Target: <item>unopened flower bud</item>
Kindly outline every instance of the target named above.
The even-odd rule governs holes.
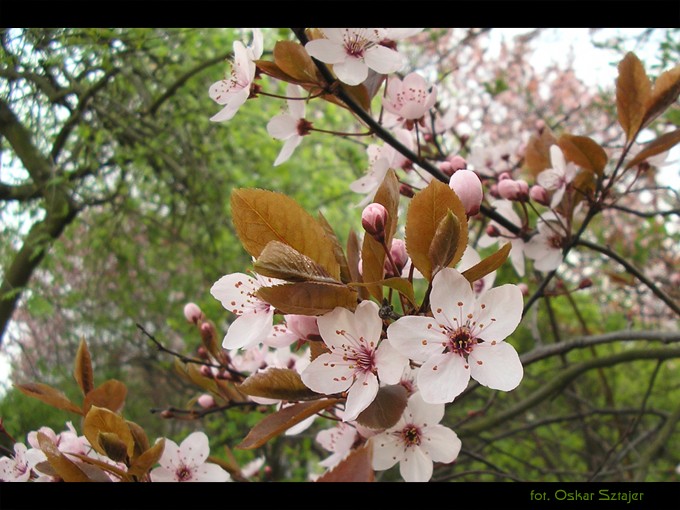
[[[673,273],[670,277],[671,284],[675,286],[680,286],[680,273]]]
[[[208,353],[207,349],[203,346],[199,346],[197,349],[197,354],[199,358],[206,359],[208,358]]]
[[[160,414],[161,418],[165,419],[169,419],[174,417],[174,413],[172,411],[168,410],[163,410]]]
[[[407,198],[412,198],[415,194],[413,190],[412,186],[406,183],[402,183],[399,190],[401,195]]]
[[[447,176],[450,177],[453,175],[454,171],[453,167],[449,161],[443,161],[438,164],[438,168]]]
[[[527,284],[523,283],[519,283],[518,286],[518,287],[524,297],[529,295],[529,289]]]
[[[498,237],[500,234],[500,230],[499,232],[498,228],[494,225],[491,224],[486,227],[486,234],[490,237]]]
[[[510,173],[508,172],[502,172],[498,177],[498,181],[500,182],[504,180],[512,180],[512,177]]]
[[[195,303],[189,302],[184,307],[184,315],[188,322],[195,324],[198,324],[204,317],[203,313],[199,307]]]
[[[483,199],[483,191],[481,182],[479,178],[473,171],[467,170],[459,170],[454,173],[448,184],[460,199],[464,206],[468,216],[474,216],[479,212],[481,203]]]
[[[291,314],[285,316],[286,327],[291,331],[298,335],[300,339],[307,340],[317,340],[321,339],[320,333],[317,322],[317,318],[313,316],[297,315]]]
[[[532,200],[544,206],[548,206],[550,202],[547,191],[541,185],[535,185],[530,188],[529,195]]]
[[[390,249],[390,254],[394,263],[399,271],[399,275],[392,275],[395,276],[400,276],[401,272],[406,265],[409,259],[405,246],[405,242],[400,239],[393,239]]]
[[[201,395],[200,395],[197,401],[200,406],[205,409],[208,409],[216,406],[216,404],[215,400],[213,396],[209,394],[203,394]]]
[[[384,206],[378,203],[371,203],[362,211],[362,225],[366,232],[380,242],[384,241],[385,237],[385,230],[388,219],[388,211]]]
[[[545,121],[544,121],[541,119],[540,119],[535,122],[535,128],[538,133],[541,134],[544,130],[546,126]]]
[[[529,196],[529,188],[527,183],[522,180],[514,180],[510,178],[499,180],[498,185],[498,192],[501,197],[508,200],[519,201],[525,201]]]
[[[200,374],[205,377],[210,378],[213,376],[211,368],[205,365],[202,365],[199,370]]]
[[[593,284],[592,280],[589,278],[584,278],[579,284],[579,289],[583,289],[591,287]]]
[[[462,157],[458,155],[457,155],[447,158],[451,166],[454,171],[463,170],[467,169],[467,164],[466,160]]]

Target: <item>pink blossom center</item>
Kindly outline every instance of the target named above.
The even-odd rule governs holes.
[[[560,235],[555,234],[548,237],[548,245],[553,248],[556,249],[562,249],[564,240]]]
[[[407,424],[400,432],[401,438],[404,443],[407,447],[420,445],[421,439],[422,434],[420,428],[412,424]]]
[[[366,49],[373,45],[372,41],[363,36],[361,33],[353,32],[346,32],[343,36],[343,44],[345,51],[349,56],[360,59],[364,57],[364,53]]]
[[[472,336],[470,329],[466,326],[463,326],[455,330],[450,330],[448,333],[449,340],[446,346],[445,352],[450,352],[458,354],[462,357],[466,357],[473,349],[477,343],[477,339]]]
[[[185,466],[182,466],[177,470],[176,475],[178,480],[181,481],[187,481],[191,479],[192,477],[192,471]]]
[[[375,360],[375,351],[373,343],[367,346],[365,338],[360,336],[358,341],[351,344],[343,344],[342,347],[344,351],[343,357],[343,361],[348,361],[352,363],[347,367],[355,372],[370,373],[377,374],[377,370]],[[345,330],[339,330],[335,332],[349,339],[349,336]],[[359,347],[355,347],[356,343],[358,343]]]
[[[298,122],[296,127],[298,135],[303,136],[305,136],[309,134],[312,128],[312,123],[303,118],[301,118]]]

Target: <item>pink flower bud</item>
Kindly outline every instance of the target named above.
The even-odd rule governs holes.
[[[505,180],[512,180],[512,177],[510,173],[506,172],[502,172],[498,177],[499,182]]]
[[[670,277],[670,279],[671,283],[675,286],[680,286],[680,273],[673,273]]]
[[[202,394],[198,399],[197,401],[200,406],[205,409],[208,409],[216,406],[216,404],[215,400],[213,396],[208,394]]]
[[[378,203],[371,203],[362,211],[362,225],[366,232],[380,242],[384,241],[385,237],[385,229],[388,219],[388,212],[384,206]]]
[[[205,377],[210,378],[212,378],[213,374],[211,369],[212,368],[205,365],[202,365],[199,370],[200,374]]]
[[[529,195],[531,199],[540,204],[546,206],[548,206],[550,202],[547,191],[542,186],[538,185],[533,185],[530,189]]]
[[[320,333],[317,322],[317,318],[313,316],[297,315],[291,315],[293,314],[285,316],[286,327],[301,339],[306,340],[317,340],[321,339]]]
[[[498,192],[498,188],[497,184],[493,183],[489,189],[489,193],[492,197],[496,198],[500,198],[500,196]]]
[[[407,198],[412,198],[415,194],[412,187],[406,183],[402,183],[399,190],[401,195]]]
[[[529,195],[529,187],[525,180],[514,180],[510,178],[499,180],[498,185],[498,192],[501,197],[509,200],[518,201],[524,201],[528,199]]]
[[[467,169],[467,163],[465,159],[458,155],[447,158],[454,172],[459,170],[463,170]]]
[[[583,289],[591,287],[593,284],[592,280],[589,278],[584,278],[579,284],[579,289]]]
[[[486,230],[486,234],[490,237],[497,237],[501,234],[500,233],[499,229],[494,225],[491,224],[487,226]]]
[[[529,294],[529,289],[527,284],[523,283],[519,283],[518,286],[523,296],[528,296]]]
[[[189,302],[184,307],[184,315],[188,322],[196,324],[204,318],[203,311],[202,313],[201,309],[194,303]]]
[[[450,177],[453,175],[454,171],[453,167],[449,161],[443,161],[438,164],[438,168],[447,176]]]
[[[405,246],[405,242],[400,239],[393,239],[390,249],[390,254],[396,266],[400,273],[406,265],[409,258]],[[392,275],[395,276],[400,276],[398,275]]]
[[[467,170],[459,170],[453,174],[450,180],[449,185],[460,199],[464,206],[468,216],[474,216],[479,212],[481,203],[483,199],[483,191],[481,182],[479,178],[473,171]]]

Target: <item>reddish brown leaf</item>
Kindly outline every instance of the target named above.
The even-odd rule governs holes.
[[[343,283],[348,283],[353,281],[350,272],[347,259],[341,245],[335,232],[321,212],[318,212],[318,220],[325,232],[329,240],[332,242],[334,255],[340,267],[340,278]]]
[[[364,281],[359,270],[359,265],[361,249],[361,243],[358,236],[354,230],[350,230],[347,243],[347,253],[348,263],[351,279],[351,281],[359,283]],[[359,287],[359,298],[362,300],[369,299],[369,295],[368,290],[364,287]]]
[[[540,135],[533,134],[529,140],[525,151],[524,164],[524,168],[534,177],[544,170],[551,168],[550,150],[550,146],[558,142],[548,129],[544,129]]]
[[[567,134],[563,134],[558,140],[558,144],[561,149],[566,159],[585,169],[593,171],[601,176],[608,160],[606,153],[602,147],[596,142],[590,138],[582,136],[575,136]]]
[[[57,447],[48,436],[41,432],[37,432],[37,436],[40,448],[46,456],[49,463],[60,478],[67,482],[88,482],[92,480],[72,461],[59,451]]]
[[[158,461],[162,455],[165,445],[165,439],[163,437],[152,446],[152,447],[148,449],[142,454],[135,459],[128,469],[128,474],[139,478],[146,474]]]
[[[384,386],[380,388],[373,402],[363,411],[357,416],[357,422],[361,425],[374,429],[386,429],[395,425],[398,421],[407,405],[408,395],[404,386],[398,384],[396,385]]]
[[[252,428],[246,437],[236,448],[247,450],[258,448],[271,439],[281,434],[293,426],[307,418],[341,401],[337,399],[324,399],[294,404],[269,415]]]
[[[304,385],[298,372],[294,370],[278,368],[268,368],[267,370],[254,373],[239,385],[238,389],[247,395],[288,401],[309,400],[322,398],[324,396],[314,392]]]
[[[84,413],[88,413],[91,406],[95,406],[105,408],[117,413],[123,408],[127,394],[127,388],[125,384],[120,381],[111,379],[105,382],[87,394],[83,403]]]
[[[646,144],[640,152],[630,161],[626,165],[626,169],[630,168],[652,157],[668,150],[669,150],[680,142],[680,129],[676,129],[675,131],[665,134]]]
[[[488,274],[498,269],[506,260],[510,252],[512,246],[511,243],[506,243],[498,250],[475,265],[463,272],[462,275],[466,277],[470,283],[472,283],[484,277]]]
[[[131,421],[125,420],[128,426],[132,435],[134,442],[134,446],[133,459],[137,457],[143,453],[150,448],[150,446],[147,435],[143,428],[136,423]]]
[[[399,192],[399,183],[395,173],[390,169],[387,173],[372,202],[383,205],[389,213],[385,227],[385,245],[389,247],[396,229],[398,220]],[[364,235],[362,250],[362,273],[364,282],[372,282],[382,280],[384,276],[384,266],[386,255],[382,244],[369,235]],[[370,285],[366,288],[372,296],[381,302],[383,295],[382,287],[377,285]]]
[[[646,106],[646,110],[642,122],[643,129],[656,118],[660,115],[671,105],[677,100],[680,93],[680,65],[670,70],[663,73],[656,80],[649,100]]]
[[[107,454],[99,441],[100,434],[105,433],[110,433],[116,436],[125,446],[127,455],[132,457],[134,450],[134,446],[135,442],[129,427],[124,419],[119,415],[105,408],[101,408],[93,405],[85,417],[83,424],[83,433],[97,453]]]
[[[280,279],[291,282],[312,281],[331,283],[337,283],[337,280],[331,278],[327,271],[321,266],[308,257],[300,253],[289,245],[276,241],[270,241],[261,252],[259,257],[254,264],[254,268],[257,273],[263,276]]]
[[[616,95],[617,109],[619,122],[625,132],[627,141],[631,141],[635,138],[641,127],[651,95],[651,83],[639,58],[630,51],[618,65],[619,74],[616,83]]]
[[[302,45],[292,41],[278,41],[275,45],[273,52],[274,61],[278,68],[299,83],[309,83],[318,84],[322,81],[320,77],[316,66]]]
[[[331,470],[320,477],[315,481],[319,482],[375,482],[375,474],[372,468],[372,459],[371,442],[351,452],[347,457]]]
[[[285,314],[320,315],[331,311],[336,307],[342,307],[354,310],[357,303],[357,292],[347,286],[313,282],[300,282],[283,285],[277,285],[270,287],[261,287],[257,293],[258,297],[276,308]]]
[[[26,395],[37,399],[53,407],[83,415],[83,411],[75,404],[69,400],[64,393],[47,385],[39,383],[16,384],[17,389]]]
[[[433,276],[441,269],[449,266],[455,255],[458,249],[458,243],[461,227],[458,218],[449,210],[438,225],[428,251],[428,255],[431,265]]]
[[[82,338],[76,355],[74,372],[74,376],[84,396],[94,389],[94,378],[91,357],[85,339]]]

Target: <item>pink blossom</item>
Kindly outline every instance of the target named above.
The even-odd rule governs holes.
[[[386,91],[386,95],[383,99],[383,105],[385,110],[394,114],[407,121],[413,121],[421,118],[435,105],[437,94],[436,86],[429,86],[425,79],[417,73],[414,72],[407,75],[403,81],[398,78],[394,77],[389,80]]]
[[[301,143],[303,137],[309,134],[312,124],[304,118],[305,114],[305,102],[301,99],[288,99],[288,113],[278,115],[272,118],[267,125],[267,131],[273,138],[285,141],[284,145],[281,150],[274,163],[274,166],[278,166],[288,160],[297,146]],[[297,85],[293,84],[288,84],[287,89],[287,96],[293,98],[301,98],[303,97],[301,88]]]
[[[402,416],[394,426],[370,439],[373,446],[372,468],[376,470],[387,470],[398,462],[402,478],[407,482],[426,482],[431,479],[433,472],[433,462],[451,463],[456,459],[461,449],[462,443],[454,431],[438,423],[444,418],[445,405],[426,403],[417,392],[409,398],[407,406]]]
[[[221,278],[213,285],[210,291],[213,296],[221,302],[224,308],[238,316],[231,324],[223,341],[223,348],[230,349],[246,348],[263,342],[270,334],[273,324],[274,309],[267,303],[258,298],[256,294],[257,290],[264,285],[271,285],[275,282],[271,279],[254,278],[242,273],[232,273]]]
[[[13,458],[7,457],[0,458],[0,482],[25,482],[29,480],[32,468],[38,463],[47,459],[41,450],[33,449],[28,449],[23,443],[14,443],[14,454]]]
[[[276,348],[286,347],[298,341],[319,340],[320,336],[316,317],[312,316],[296,315],[290,314],[284,316],[285,322],[274,326],[269,336],[264,341],[265,345]]]
[[[506,284],[489,290],[477,299],[466,278],[455,269],[445,268],[438,273],[433,280],[431,299],[433,318],[421,316],[404,316],[389,326],[387,332],[388,338],[396,350],[414,361],[422,364],[417,377],[418,387],[425,401],[431,403],[442,403],[451,402],[467,387],[470,377],[487,387],[504,391],[509,391],[517,387],[523,376],[523,369],[516,350],[503,340],[514,331],[521,319],[523,304],[521,292],[515,285]]]
[[[537,183],[547,190],[554,190],[553,196],[551,202],[551,207],[555,208],[561,201],[568,186],[576,176],[577,168],[573,163],[567,163],[561,150],[558,145],[551,145],[550,152],[552,168],[543,171],[537,177]]]
[[[545,214],[537,226],[538,233],[531,238],[525,245],[524,252],[527,257],[534,260],[534,267],[538,270],[544,272],[548,272],[558,268],[563,259],[563,249],[567,235],[563,227],[563,218],[555,214]]]
[[[216,464],[206,462],[209,454],[209,440],[204,432],[194,432],[185,438],[179,446],[173,441],[166,438],[164,451],[159,460],[160,467],[154,468],[150,473],[151,482],[223,482],[230,481],[230,474]]]
[[[369,68],[381,74],[388,74],[398,71],[402,66],[404,61],[402,56],[395,50],[379,44],[383,40],[387,39],[390,33],[384,28],[322,28],[321,31],[326,38],[313,40],[304,45],[309,55],[323,62],[333,65],[333,69],[339,80],[349,85],[358,85],[367,79]],[[397,31],[392,35],[400,35]]]
[[[233,45],[234,58],[230,77],[214,83],[209,90],[210,97],[224,108],[209,120],[216,122],[221,122],[229,120],[234,117],[238,110],[246,101],[250,97],[252,84],[255,78],[256,67],[254,61],[261,57],[263,50],[263,38],[260,29],[255,29],[253,33],[253,43],[252,47],[246,47],[241,41],[235,41]]]
[[[472,171],[463,169],[455,172],[450,178],[449,185],[460,199],[464,206],[468,216],[474,216],[479,212],[483,197],[483,193],[482,184],[478,176]]]
[[[343,421],[350,421],[356,418],[360,412],[367,408],[376,396],[380,383],[391,384],[397,383],[407,362],[406,358],[395,351],[388,341],[381,339],[383,323],[378,314],[378,305],[370,301],[362,301],[357,307],[354,313],[339,307],[317,319],[322,338],[331,351],[316,358],[301,374],[304,384],[314,391],[325,394],[334,394],[347,391],[347,399]]]
[[[328,469],[331,469],[341,462],[350,452],[352,447],[359,436],[356,428],[344,422],[340,422],[336,427],[320,431],[316,436],[316,440],[323,448],[332,453],[329,457],[320,462],[320,465]]]

